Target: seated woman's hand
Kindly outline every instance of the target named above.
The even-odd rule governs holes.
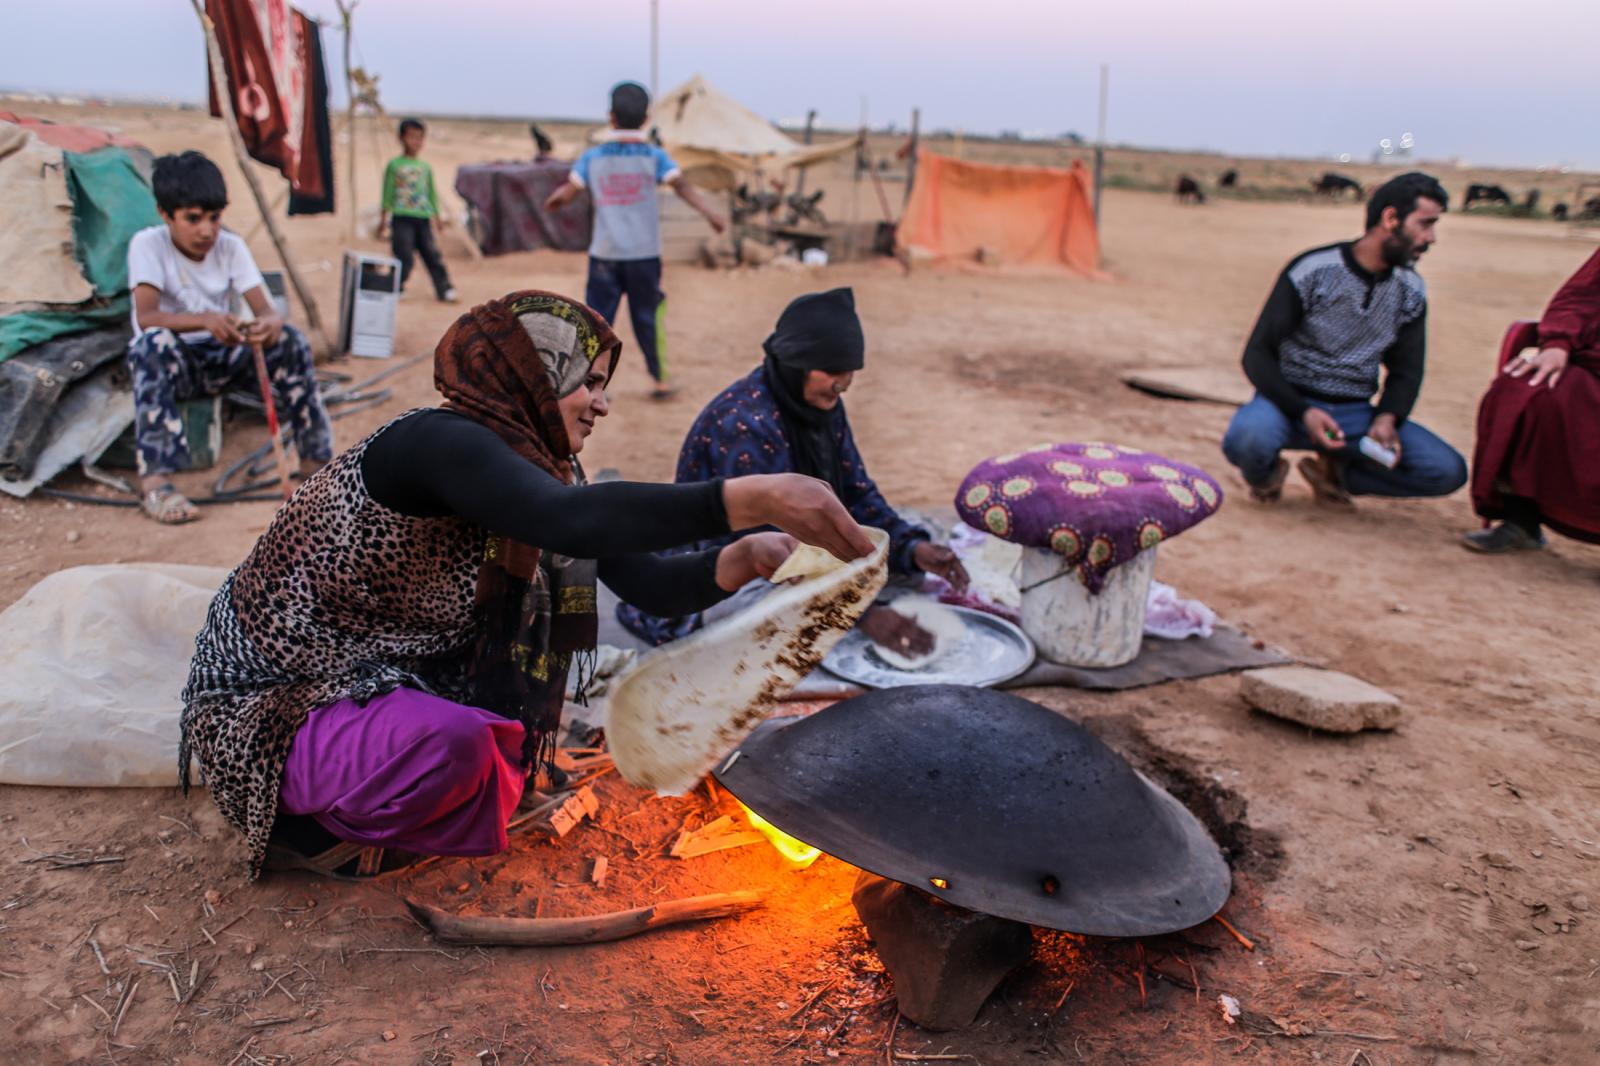
[[[1531,356],[1522,356],[1511,360],[1506,366],[1504,372],[1513,377],[1520,377],[1532,370],[1532,376],[1527,380],[1530,387],[1545,383],[1554,388],[1569,360],[1569,354],[1567,350],[1557,347],[1548,347]]]
[[[719,587],[728,592],[734,592],[750,581],[758,577],[770,579],[775,571],[786,561],[799,544],[795,538],[785,533],[767,532],[746,536],[724,547],[717,557],[715,579]]]
[[[947,582],[958,595],[965,592],[969,583],[969,576],[959,558],[951,548],[928,541],[921,541],[913,548],[912,559],[919,570],[938,577]]]
[[[873,606],[864,614],[858,627],[878,646],[907,657],[926,655],[934,649],[935,641],[933,635],[909,618],[887,607]]]
[[[790,534],[801,542],[823,548],[845,562],[870,555],[874,546],[863,529],[851,516],[825,481],[799,474],[786,473],[733,478],[724,482],[724,505],[730,529],[735,531],[770,525]]]

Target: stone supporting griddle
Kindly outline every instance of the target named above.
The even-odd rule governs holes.
[[[1032,928],[1023,923],[974,912],[944,902],[914,887],[863,871],[858,876],[851,899],[894,982],[900,1014],[927,1030],[951,1030],[972,1024],[984,1002],[1007,975],[1028,958],[1032,948]]]

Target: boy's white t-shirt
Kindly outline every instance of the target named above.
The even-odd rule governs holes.
[[[136,233],[130,241],[128,255],[130,290],[144,283],[160,290],[159,309],[164,312],[198,314],[210,312],[237,313],[245,293],[265,283],[245,242],[234,232],[223,230],[205,259],[197,262],[183,255],[174,245],[167,225],[151,226]],[[211,336],[203,330],[181,334],[184,341],[203,340]],[[131,316],[135,336],[141,332],[136,307]]]

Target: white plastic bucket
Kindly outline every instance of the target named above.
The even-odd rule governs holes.
[[[1074,568],[1069,572],[1061,556],[1049,549],[1025,548],[1021,564],[1022,626],[1044,658],[1063,665],[1096,668],[1116,667],[1132,661],[1139,653],[1143,633],[1147,599],[1156,557],[1154,546],[1110,571],[1101,592],[1092,595]]]

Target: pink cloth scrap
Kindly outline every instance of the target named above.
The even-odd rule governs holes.
[[[427,854],[477,856],[499,853],[507,847],[506,825],[521,798],[526,775],[520,765],[525,730],[521,723],[404,687],[360,704],[348,699],[313,711],[292,741],[281,792],[282,808],[288,814],[312,816],[326,829],[345,840],[370,846],[391,847]]]

